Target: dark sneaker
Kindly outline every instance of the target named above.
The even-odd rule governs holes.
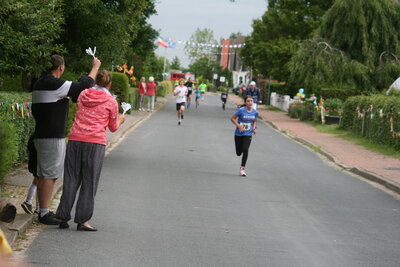
[[[178,125],[181,125],[181,121],[178,121]]]
[[[42,217],[39,214],[39,222],[46,225],[58,225],[63,221],[59,219],[58,219],[54,213],[52,212],[50,212],[48,213]]]
[[[67,221],[61,221],[60,225],[59,223],[59,228],[62,229],[68,229],[69,227],[69,225]]]
[[[182,113],[181,115],[181,119],[184,119],[184,115]]]
[[[32,207],[33,206],[25,201],[21,204],[21,206],[27,214],[33,214]]]

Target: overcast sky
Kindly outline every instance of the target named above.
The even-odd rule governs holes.
[[[245,35],[252,33],[252,23],[254,19],[261,17],[267,8],[267,0],[236,0],[233,3],[228,0],[157,0],[156,6],[157,14],[150,17],[149,23],[152,24],[154,29],[159,30],[161,37],[184,41],[189,40],[191,35],[195,32],[197,28],[203,29],[208,28],[213,30],[215,39],[220,41],[220,38],[228,38],[231,33],[240,32]],[[187,66],[190,62],[184,52],[184,44],[178,44],[175,49],[166,49],[162,47],[156,50],[157,55],[164,56],[166,55],[169,60],[176,56],[180,58],[182,65]]]

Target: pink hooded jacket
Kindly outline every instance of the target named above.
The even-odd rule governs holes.
[[[77,102],[78,108],[74,123],[70,131],[69,140],[101,144],[106,145],[106,129],[107,125],[111,132],[115,132],[119,128],[118,111],[118,105],[114,97],[107,93],[108,92],[101,91],[91,88],[83,91],[80,95]]]

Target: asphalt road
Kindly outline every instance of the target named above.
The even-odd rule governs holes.
[[[129,135],[106,157],[96,201],[95,214],[90,223],[99,228],[97,233],[77,232],[75,224],[68,230],[60,230],[53,226],[48,227],[35,241],[27,252],[28,262],[41,266],[282,266],[400,266],[400,200],[363,181],[333,167],[309,150],[282,135],[263,123],[258,124],[258,133],[251,145],[247,168],[248,178],[238,177],[240,158],[235,155],[233,137],[234,128],[229,119],[235,108],[230,104],[225,112],[220,108],[218,96],[207,96],[199,108],[186,112],[182,125],[178,127],[174,102],[170,102]]]

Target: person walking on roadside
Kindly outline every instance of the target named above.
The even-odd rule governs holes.
[[[153,112],[154,110],[155,99],[157,87],[155,82],[154,81],[154,77],[150,76],[149,78],[149,82],[146,85],[147,90],[146,91],[148,106],[147,112]]]
[[[46,75],[37,80],[33,86],[32,95],[32,113],[35,120],[34,143],[37,153],[37,174],[38,178],[37,191],[40,205],[39,222],[49,225],[58,225],[60,221],[53,212],[49,211],[49,206],[56,180],[63,175],[65,152],[66,145],[65,136],[69,107],[69,97],[75,103],[79,95],[83,90],[92,86],[98,70],[101,64],[99,59],[93,57],[92,64],[92,68],[87,76],[81,78],[79,82],[66,81],[61,78],[65,70],[64,58],[56,54],[51,57],[51,66]]]
[[[139,111],[145,111],[144,106],[143,108],[144,102],[144,96],[145,98],[147,88],[146,87],[146,82],[145,77],[141,77],[138,87],[139,91]]]
[[[206,91],[207,87],[207,86],[203,80],[202,82],[199,86],[201,92],[202,98],[201,98],[203,102],[204,98],[204,95]]]
[[[181,120],[183,120],[184,116],[184,112],[186,101],[186,97],[188,92],[188,88],[184,85],[184,81],[185,80],[181,79],[178,86],[174,89],[174,96],[176,96],[176,107],[178,119],[178,125],[181,125]]]
[[[71,211],[79,188],[79,195],[76,207],[74,222],[77,223],[77,230],[82,231],[97,231],[97,229],[89,224],[94,208],[94,201],[99,181],[105,153],[106,141],[106,128],[108,127],[111,132],[115,132],[124,121],[125,117],[118,114],[118,103],[109,92],[112,82],[111,74],[107,70],[102,70],[97,74],[95,87],[83,91],[78,99],[78,107],[74,123],[71,129],[66,153],[63,191],[56,215],[62,221],[59,226],[61,229],[65,228],[69,228],[68,222],[71,218]]]
[[[246,91],[246,96],[251,96],[253,99],[253,109],[257,110],[257,103],[261,103],[261,96],[260,91],[256,86],[256,84],[253,80],[251,83],[250,81],[250,86]]]
[[[225,88],[224,88],[222,93],[221,93],[222,109],[225,110],[226,104],[228,97],[227,89]]]
[[[184,85],[188,88],[187,101],[187,107],[189,110],[191,103],[191,97],[193,85],[193,83],[190,77],[189,77],[187,81]]]
[[[256,110],[252,108],[253,100],[251,96],[245,96],[245,106],[240,108],[233,114],[231,118],[231,122],[236,126],[235,134],[234,138],[237,157],[242,155],[242,157],[240,169],[239,176],[246,176],[245,168],[248,156],[249,149],[253,135],[256,135],[256,121],[258,114]]]

